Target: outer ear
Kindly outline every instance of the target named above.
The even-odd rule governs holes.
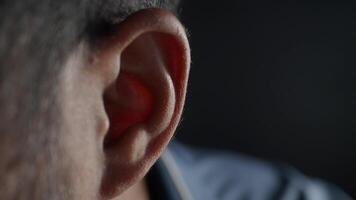
[[[103,142],[103,149],[106,159],[101,191],[103,198],[107,199],[114,198],[143,177],[162,152],[171,138],[180,119],[184,102],[190,61],[190,51],[184,28],[176,17],[169,12],[158,9],[148,9],[137,12],[115,27],[113,34],[100,39],[99,43],[96,47],[99,53],[95,54],[95,68],[99,70],[105,83],[103,102],[111,126]]]

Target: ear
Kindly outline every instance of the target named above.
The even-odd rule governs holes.
[[[184,28],[176,17],[169,12],[158,9],[146,9],[138,12],[130,16],[123,22],[115,26],[113,33],[100,38],[96,46],[97,50],[93,57],[95,67],[100,73],[105,85],[103,92],[103,102],[107,116],[110,122],[109,129],[103,141],[103,149],[106,159],[101,191],[103,198],[108,199],[117,196],[130,186],[141,179],[156,160],[169,142],[180,120],[185,97],[190,61],[190,51]]]

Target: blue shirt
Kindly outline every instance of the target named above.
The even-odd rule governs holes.
[[[151,199],[156,200],[351,200],[351,198],[334,186],[317,179],[307,177],[297,171],[289,166],[279,165],[261,161],[245,156],[223,152],[189,148],[175,141],[173,141],[147,175]]]

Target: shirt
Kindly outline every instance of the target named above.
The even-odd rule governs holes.
[[[152,200],[352,200],[349,196],[333,185],[317,179],[304,176],[296,170],[289,166],[262,161],[246,156],[238,154],[225,152],[191,148],[181,144],[174,140],[146,176]]]

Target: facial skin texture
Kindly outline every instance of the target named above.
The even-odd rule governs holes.
[[[95,44],[86,44],[84,40],[69,58],[61,75],[60,98],[64,120],[62,141],[66,162],[71,163],[71,171],[70,180],[74,199],[120,199],[120,195],[131,186],[136,184],[138,189],[144,192],[141,180],[166,146],[173,134],[180,119],[184,102],[190,61],[189,48],[184,29],[175,16],[169,12],[157,9],[148,9],[137,12],[115,27],[109,35],[99,38]]]
[[[144,172],[163,148],[168,140],[179,118],[187,74],[189,59],[189,48],[184,39],[179,23],[171,21],[175,31],[171,31],[164,25],[167,18],[155,12],[145,12],[144,17],[128,20],[129,15],[146,8],[162,8],[176,12],[178,0],[65,0],[58,1],[36,0],[5,0],[0,2],[0,159],[0,199],[35,200],[63,199],[68,200],[109,198],[110,194],[115,197],[131,185],[136,184]],[[129,45],[130,36],[140,36],[148,26],[157,33],[162,33],[173,40],[171,41],[155,36],[156,40],[166,41],[154,46],[164,48],[155,48],[151,45],[146,45],[150,50],[159,49],[170,54],[155,54],[166,61],[162,66],[172,69],[176,68],[182,71],[181,79],[165,82],[169,85],[174,85],[174,91],[169,93],[165,90],[143,86],[152,92],[152,111],[144,109],[135,109],[134,120],[121,112],[122,118],[117,116],[112,110],[132,110],[132,108],[148,108],[149,103],[138,104],[139,101],[131,101],[115,98],[115,90],[111,90],[115,82],[121,82],[116,88],[124,88],[118,94],[127,88],[120,77],[121,69],[131,69],[122,65],[126,57],[121,55]],[[156,98],[164,94],[174,94],[175,108],[172,118],[164,118],[170,112],[159,112],[160,102],[171,98]],[[145,136],[157,134],[145,129],[153,124],[159,125],[160,120],[153,119],[167,119],[170,126],[161,131],[160,140]],[[123,137],[114,141],[108,136],[114,127],[124,127],[120,124],[125,124],[140,131],[135,134],[126,134],[129,130],[120,131]],[[142,61],[140,66],[151,66],[148,60],[141,60],[142,53],[132,57]],[[159,82],[155,73],[147,73],[148,82]],[[121,105],[108,109],[108,99],[114,105]],[[136,168],[127,158],[131,158],[138,163]],[[121,164],[114,164],[116,160],[125,162],[126,168]],[[141,82],[146,79],[131,73]],[[141,145],[140,151],[129,150]],[[166,91],[159,96],[153,91]],[[121,146],[123,150],[116,151],[116,146]],[[125,123],[114,118],[127,119]],[[143,127],[133,126],[139,122]],[[175,73],[164,73],[169,77]],[[137,94],[133,91],[128,90],[129,94]],[[160,15],[154,19],[148,16]],[[111,177],[109,171],[116,172]],[[146,119],[155,123],[146,123]],[[126,140],[131,135],[131,142]],[[146,148],[153,149],[146,153]],[[136,116],[146,116],[140,119]],[[116,65],[116,68],[107,67]],[[129,104],[124,102],[137,102]],[[129,24],[125,29],[124,24]],[[157,145],[145,145],[149,143]]]

